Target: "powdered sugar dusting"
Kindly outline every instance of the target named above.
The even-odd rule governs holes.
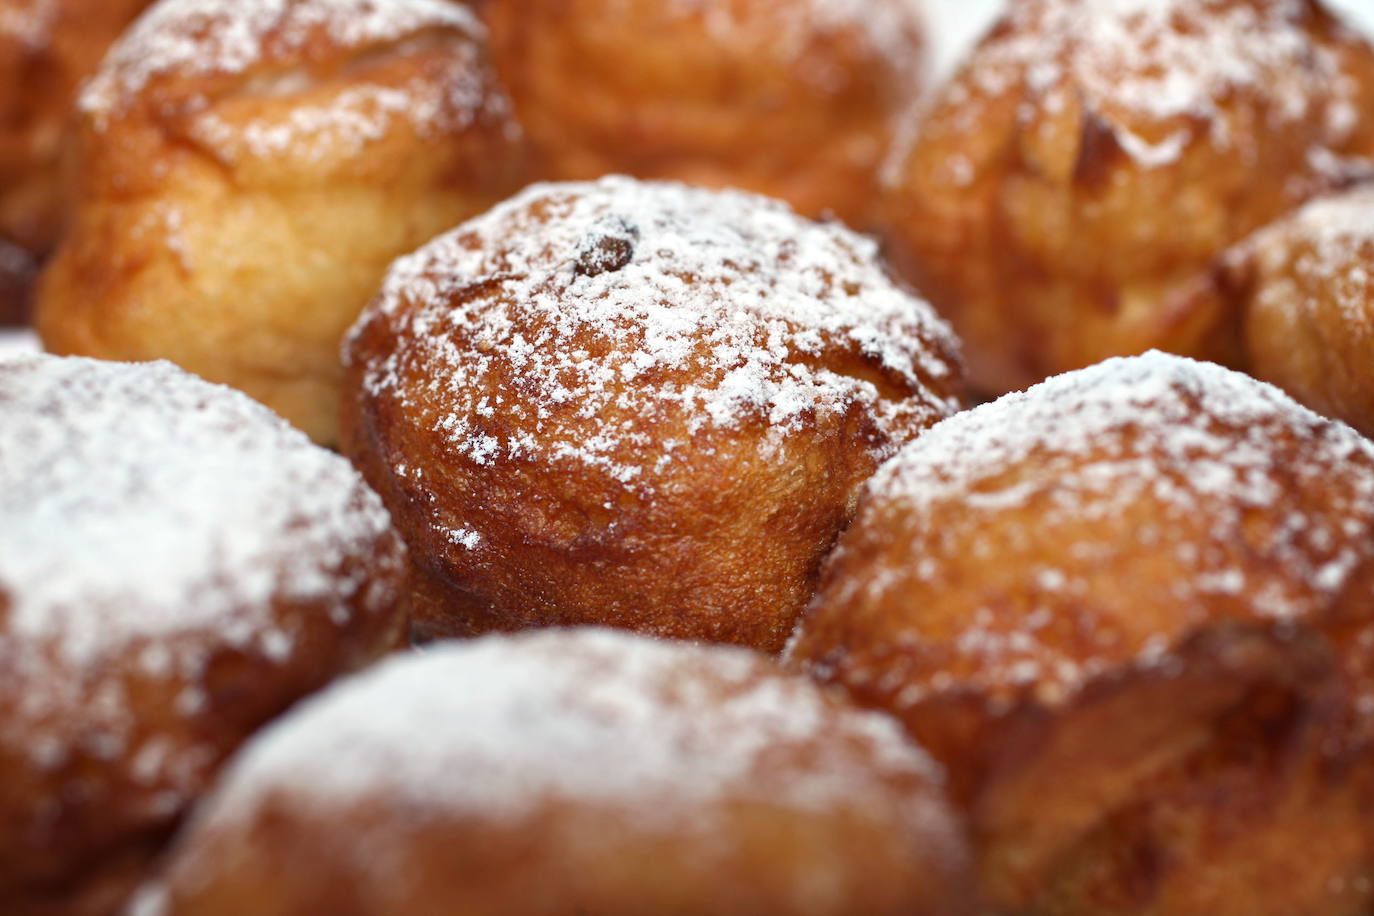
[[[291,804],[333,810],[364,797],[392,801],[399,810],[412,802],[431,812],[515,822],[552,798],[608,807],[648,822],[678,822],[716,802],[744,800],[803,810],[848,809],[881,813],[892,804],[891,789],[881,781],[897,773],[939,781],[938,769],[885,717],[835,706],[812,683],[778,673],[757,655],[741,650],[660,642],[615,631],[545,631],[444,645],[391,661],[328,691],[255,739],[228,774],[209,821],[239,821],[270,793],[289,799]],[[788,752],[807,746],[802,765]]]
[[[493,93],[471,60],[454,59],[444,80],[415,79],[400,87],[363,84],[348,88],[323,103],[300,103],[282,117],[229,124],[212,109],[200,114],[191,129],[192,135],[212,147],[230,163],[247,156],[271,158],[288,154],[308,160],[324,160],[339,153],[356,154],[369,144],[384,139],[398,120],[412,125],[423,140],[466,128],[485,104],[495,109],[509,104],[504,95]]]
[[[100,123],[157,78],[175,74],[182,77],[242,74],[267,61],[287,63],[300,54],[314,35],[324,34],[337,47],[359,51],[401,40],[429,28],[456,29],[475,37],[484,35],[484,27],[464,4],[440,0],[161,0],[143,15],[109,53],[101,70],[83,92],[78,105]]]
[[[1254,253],[1265,266],[1277,272],[1289,268],[1301,279],[1312,283],[1329,295],[1346,319],[1351,333],[1374,337],[1368,305],[1374,285],[1374,187],[1362,187],[1343,194],[1313,201],[1282,221],[1261,231],[1244,245],[1244,249]],[[1262,292],[1280,301],[1286,299],[1296,308],[1302,294],[1285,279],[1281,288]]]
[[[71,669],[84,670],[133,646],[194,633],[214,633],[216,641],[280,657],[292,648],[271,620],[270,601],[329,599],[340,586],[337,570],[345,557],[369,548],[389,529],[388,515],[344,459],[311,445],[304,436],[240,393],[205,383],[165,363],[133,365],[34,356],[0,364],[0,414],[5,432],[0,458],[0,589],[10,604],[3,638],[51,648]],[[160,665],[198,662],[164,657]]]
[[[1160,586],[1159,601],[1204,623],[1230,597],[1239,612],[1278,621],[1309,619],[1343,591],[1354,572],[1374,555],[1374,446],[1349,428],[1301,408],[1278,389],[1213,365],[1152,352],[1067,374],[938,423],[881,469],[870,482],[866,499],[876,512],[916,533],[925,555],[908,568],[892,568],[842,584],[838,606],[861,592],[875,600],[892,590],[953,588],[946,566],[987,559],[987,591],[965,590],[972,600],[997,593],[1003,575],[995,564],[1026,554],[1051,565],[1024,570],[1013,564],[1014,591],[1032,604],[1012,607],[987,596],[950,635],[949,650],[988,684],[1033,685],[1047,698],[1060,695],[1125,657],[1152,658],[1168,646],[1135,640],[1110,619],[1111,589],[1132,587],[1119,579],[1108,585],[1093,578],[1095,568],[1121,572],[1135,562],[1189,571],[1188,577]],[[935,679],[913,685],[905,703],[944,686]],[[1142,503],[1151,507],[1143,516],[1131,514]],[[853,531],[865,525],[866,507]]]
[[[895,69],[909,69],[914,61],[912,36],[920,36],[926,26],[922,0],[801,0],[787,4],[785,15],[778,17],[778,29],[772,36],[770,51],[798,58],[818,33],[846,32],[859,35],[873,51],[885,57]],[[668,0],[667,6],[686,14],[704,16],[709,33],[719,42],[728,46],[740,31],[742,17],[768,11],[768,4],[733,5],[712,0]]]
[[[355,339],[372,322],[386,322],[405,345],[365,365],[364,385],[371,394],[413,403],[405,376],[415,365],[427,366],[425,400],[440,392],[451,409],[435,422],[454,448],[479,465],[538,454],[601,469],[629,486],[646,470],[614,457],[649,445],[645,421],[664,416],[687,417],[687,436],[709,428],[735,428],[750,417],[770,424],[763,448],[772,448],[816,416],[840,414],[861,404],[888,427],[920,420],[922,425],[957,408],[951,390],[958,372],[952,335],[927,305],[897,287],[882,271],[874,243],[837,226],[810,223],[780,204],[751,195],[613,177],[592,184],[538,185],[394,264],[380,294],[352,332]],[[875,383],[821,365],[838,353],[862,362],[904,392],[899,398],[885,397]],[[682,442],[655,442],[665,461]],[[597,435],[584,434],[588,418],[600,420]]]
[[[1268,100],[1273,127],[1308,119],[1325,126],[1332,144],[1348,138],[1359,120],[1353,82],[1343,73],[1335,50],[1314,44],[1307,32],[1312,16],[1308,0],[1030,0],[1009,6],[1004,29],[980,48],[972,75],[977,89],[996,96],[1023,82],[1034,93],[1045,93],[1050,106],[1055,93],[1079,92],[1147,168],[1171,163],[1183,149],[1178,133],[1148,141],[1132,131],[1132,125],[1190,117],[1207,120],[1211,141],[1224,149],[1231,143],[1217,106],[1237,91],[1256,93]]]
[[[10,41],[34,50],[43,49],[47,44],[59,12],[57,0],[11,0],[0,4],[0,41]]]

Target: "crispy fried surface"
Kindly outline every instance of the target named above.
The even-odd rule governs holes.
[[[854,493],[885,456],[957,406],[961,375],[954,340],[928,307],[888,281],[869,241],[839,228],[811,223],[760,197],[621,179],[537,186],[399,262],[345,345],[344,448],[384,498],[423,570],[417,621],[432,635],[476,633],[536,625],[597,623],[778,651],[813,587],[818,563],[850,516]]]
[[[1237,321],[1209,291],[1207,272],[1224,249],[1316,194],[1369,174],[1374,137],[1374,48],[1312,0],[1192,0],[1105,4],[1084,0],[1032,0],[1014,7],[972,55],[892,159],[885,215],[894,258],[965,338],[974,381],[992,394],[1019,388],[1054,373],[1154,347],[1234,363],[1239,350]]]
[[[1374,214],[1374,192],[1365,187],[1318,201],[1255,235],[1237,248],[1217,277],[1220,291],[1243,320],[1246,368],[1254,374],[1281,387],[1316,411],[1347,421],[1368,436],[1374,434]]]
[[[204,2],[158,6],[120,46],[83,96],[81,175],[74,226],[43,280],[36,323],[49,350],[123,359],[167,358],[212,380],[235,385],[275,409],[324,444],[336,440],[339,338],[371,295],[390,260],[499,199],[521,182],[520,134],[487,65],[483,30],[465,9],[414,0],[375,8],[348,0],[296,0],[281,4]],[[254,46],[245,51],[226,37],[246,32]]]
[[[180,841],[149,910],[167,915],[386,916],[405,913],[498,914],[804,914],[810,916],[974,913],[967,844],[924,756],[886,719],[855,711],[752,654],[584,630],[451,643],[388,663],[309,703],[251,745]],[[346,748],[347,762],[319,781],[307,774]],[[402,710],[403,729],[375,717],[382,707]]]
[[[1367,770],[1368,727],[1351,711],[1367,709],[1373,686],[1365,647],[1373,638],[1374,448],[1347,428],[1305,411],[1274,389],[1218,368],[1153,354],[1073,373],[944,422],[903,451],[877,475],[826,570],[818,596],[800,627],[791,658],[824,680],[844,684],[860,701],[892,710],[949,769],[973,820],[985,882],[993,899],[1017,911],[1040,913],[1356,913],[1369,905],[1368,852],[1360,773]]]
[[[394,645],[402,628],[408,585],[404,551],[377,501],[351,469],[239,393],[208,385],[166,364],[137,367],[43,357],[0,365],[0,417],[14,447],[0,457],[0,724],[0,912],[108,916],[117,910],[227,755],[258,727],[337,675],[367,663]]]
[[[917,5],[898,0],[855,3],[808,0],[710,0],[700,3],[624,0],[494,0],[485,4],[496,64],[539,155],[539,173],[550,179],[591,179],[615,172],[719,187],[740,187],[783,199],[808,216],[834,213],[860,229],[871,223],[878,163],[890,140],[894,116],[915,102],[924,84],[924,35]]]

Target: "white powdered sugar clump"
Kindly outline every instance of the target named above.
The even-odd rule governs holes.
[[[375,545],[390,527],[387,513],[345,460],[314,445],[284,422],[239,392],[206,383],[166,363],[132,365],[40,356],[0,364],[0,600],[9,605],[0,640],[52,657],[69,671],[89,671],[142,644],[154,647],[146,659],[150,672],[174,667],[182,673],[200,660],[166,657],[179,636],[202,635],[188,650],[204,649],[205,641],[257,651],[277,661],[292,653],[289,637],[275,628],[272,601],[346,601],[341,593],[360,583],[341,582],[344,560]]]
[[[10,41],[35,51],[46,49],[59,13],[59,3],[55,0],[8,0],[0,5],[0,40]]]
[[[485,34],[484,27],[466,5],[448,0],[161,0],[141,17],[110,51],[99,73],[86,85],[78,106],[101,122],[155,79],[174,74],[180,77],[244,74],[268,60],[289,60],[317,34],[324,34],[337,47],[357,51],[402,40],[431,28],[456,29],[476,38]]]
[[[418,805],[430,817],[479,817],[497,823],[517,823],[553,800],[618,810],[645,826],[678,824],[709,814],[713,805],[736,800],[805,811],[853,810],[881,815],[895,803],[888,779],[899,774],[938,783],[940,772],[887,717],[836,706],[811,682],[782,673],[745,650],[663,642],[610,630],[544,631],[442,645],[385,663],[308,701],[253,741],[224,778],[222,790],[209,806],[207,824],[248,823],[256,806],[273,796],[304,812],[341,812],[368,799],[399,811]]]
[[[1275,621],[1307,620],[1336,598],[1374,553],[1374,445],[1348,427],[1302,408],[1279,389],[1214,365],[1153,352],[1072,372],[942,421],[901,452],[873,476],[852,535],[864,530],[867,518],[904,527],[925,555],[837,585],[840,607],[861,592],[879,603],[914,587],[939,590],[952,586],[947,569],[987,561],[988,591],[956,586],[975,602],[944,650],[975,668],[987,683],[1032,685],[1060,696],[1124,650],[1148,659],[1168,645],[1124,643],[1110,615],[1115,600],[1093,570],[1114,570],[1118,576],[1135,569],[1161,589],[1155,599],[1204,624],[1230,600],[1240,612]],[[1011,586],[996,563],[1020,563],[1023,556],[1043,565],[1014,570]],[[1005,587],[1028,600],[1030,609],[992,596]],[[1177,570],[1179,580],[1160,583],[1157,568]],[[918,694],[941,685],[933,682],[912,688]]]
[[[383,321],[401,344],[365,365],[364,383],[372,396],[396,398],[405,406],[439,399],[447,409],[434,423],[457,451],[479,465],[534,456],[597,467],[629,485],[645,468],[620,458],[629,451],[669,460],[677,443],[652,435],[677,421],[688,438],[708,429],[732,429],[753,418],[769,425],[760,447],[771,448],[819,417],[842,415],[857,406],[871,413],[884,430],[910,421],[925,424],[956,409],[957,346],[945,324],[923,303],[893,283],[883,271],[874,242],[839,227],[805,221],[781,204],[753,195],[613,177],[587,184],[537,185],[396,263],[344,349],[349,360],[366,326]],[[883,392],[865,373],[887,380],[900,395]],[[425,382],[413,384],[406,379],[415,366],[423,366]],[[844,373],[852,363],[864,367],[858,375]]]
[[[1279,288],[1262,288],[1261,295],[1288,307],[1298,307],[1303,295],[1284,274],[1289,268],[1303,279],[1318,285],[1334,302],[1348,322],[1351,334],[1374,335],[1369,304],[1374,285],[1374,187],[1361,187],[1352,191],[1311,202],[1287,218],[1257,233],[1241,250],[1255,255],[1264,269],[1278,272]],[[1264,281],[1272,283],[1275,278],[1265,276]]]
[[[1316,45],[1307,31],[1313,21],[1309,0],[1027,0],[1009,7],[1003,30],[977,50],[971,86],[996,96],[1023,82],[1032,93],[1079,92],[1113,130],[1124,149],[1146,167],[1164,166],[1176,159],[1192,135],[1193,128],[1185,124],[1167,136],[1146,139],[1121,122],[1123,112],[1137,128],[1139,119],[1162,124],[1184,116],[1208,120],[1212,142],[1225,149],[1232,144],[1218,107],[1238,91],[1257,94],[1268,101],[1272,129],[1310,118],[1323,126],[1332,144],[1348,138],[1360,119],[1353,82],[1342,70],[1337,49]],[[957,86],[955,100],[969,89]]]

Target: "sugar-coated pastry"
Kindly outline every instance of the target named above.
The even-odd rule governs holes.
[[[246,396],[199,380],[165,363],[131,365],[37,355],[0,362],[0,808],[0,911],[9,916],[112,916],[141,879],[177,821],[208,784],[222,760],[255,729],[310,691],[389,650],[400,634],[408,590],[404,550],[378,500],[344,459],[323,450]]]
[[[0,0],[0,324],[19,320],[24,312],[35,263],[55,245],[61,226],[65,193],[62,164],[70,142],[70,110],[80,82],[95,70],[111,42],[151,0]]]
[[[781,198],[808,216],[832,213],[859,227],[867,227],[876,199],[876,176],[899,113],[915,103],[926,83],[924,21],[918,5],[910,0],[490,0],[482,5],[491,30],[494,59],[537,154],[541,175],[554,179],[592,179],[615,172],[717,187],[739,187]]]
[[[888,280],[871,242],[838,226],[813,223],[762,197],[615,177],[592,183],[538,185],[398,262],[345,343],[344,449],[385,499],[422,573],[416,623],[427,635],[465,635],[537,625],[599,623],[665,635],[780,649],[813,588],[819,562],[849,518],[858,486],[899,446],[957,408],[961,376],[954,339],[928,306]]]
[[[1208,270],[1227,247],[1320,192],[1374,172],[1374,47],[1315,0],[1028,0],[1014,4],[910,129],[888,164],[885,215],[892,257],[964,337],[974,383],[992,394],[1019,388],[1052,374],[1155,347],[1234,364],[1238,349],[1236,321],[1208,291]]]
[[[124,359],[167,358],[198,374],[248,391],[327,445],[336,439],[340,336],[372,295],[389,261],[502,198],[521,182],[521,136],[487,62],[485,30],[465,5],[439,0],[165,0],[149,10],[117,45],[81,96],[81,170],[73,227],[41,282],[36,319],[46,346],[55,351]]]
[[[1374,701],[1374,446],[1350,429],[1300,407],[1276,388],[1223,368],[1154,352],[1070,373],[950,419],[929,430],[877,473],[825,571],[819,593],[790,647],[790,658],[823,681],[843,684],[858,701],[894,712],[949,770],[956,795],[971,815],[981,872],[991,897],[1008,912],[1043,914],[1359,914],[1371,906],[1368,797],[1371,705]]]
[[[966,841],[938,786],[939,772],[889,718],[849,708],[810,683],[745,650],[670,643],[612,631],[588,630],[486,637],[395,658],[305,703],[248,745],[177,843],[163,879],[139,896],[139,916],[390,916],[431,913],[512,916],[676,914],[813,916],[963,914],[974,912]]]
[[[1365,186],[1312,203],[1240,244],[1218,274],[1223,295],[1228,297],[1243,324],[1246,370],[1285,389],[1298,400],[1324,414],[1347,421],[1368,436],[1374,436],[1374,186]]]

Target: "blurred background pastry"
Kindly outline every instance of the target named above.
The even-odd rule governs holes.
[[[439,0],[279,0],[164,0],[148,12],[114,49],[81,97],[80,175],[73,225],[42,281],[36,322],[47,349],[121,359],[167,358],[211,380],[239,386],[327,445],[336,439],[340,336],[373,293],[389,261],[496,201],[523,182],[520,132],[487,64],[485,31],[467,7]]]
[[[110,44],[151,0],[0,0],[0,325],[23,319],[37,265],[58,241],[70,178],[61,168],[70,146],[70,110],[80,82],[95,70]]]
[[[886,718],[854,710],[749,652],[666,643],[607,631],[564,631],[449,644],[386,663],[304,705],[248,747],[178,843],[163,881],[145,894],[139,912],[151,916],[317,916],[392,916],[411,913],[479,913],[488,916],[547,916],[579,912],[618,916],[642,913],[955,916],[976,912],[962,829],[939,793],[939,772]]]
[[[949,769],[954,794],[970,814],[985,890],[1005,911],[1023,913],[1358,914],[1370,906],[1368,800],[1374,658],[1374,446],[1346,426],[1303,409],[1277,389],[1232,371],[1155,352],[1073,372],[938,423],[881,469],[866,489],[855,524],[843,535],[790,650],[792,660],[824,682],[842,684],[859,702],[889,710]]]
[[[1242,322],[1246,370],[1283,388],[1301,402],[1326,415],[1345,420],[1368,436],[1374,435],[1374,184],[1313,202],[1238,246],[1219,273],[1219,286]]]
[[[990,394],[1025,386],[1050,374],[1154,347],[1236,363],[1239,349],[1237,323],[1208,292],[1207,272],[1227,247],[1318,193],[1374,175],[1374,50],[1366,39],[1315,0],[1162,0],[1156,3],[1114,3],[1101,0],[1031,0],[1013,5],[911,127],[889,163],[885,216],[891,255],[965,338],[973,381]]]
[[[591,179],[614,173],[752,190],[788,201],[805,216],[835,215],[860,229],[869,226],[876,197],[876,174],[898,114],[916,103],[928,82],[928,57],[922,4],[908,0],[870,0],[860,3],[799,0],[489,0],[482,5],[491,28],[494,59],[535,149],[539,177],[564,180]]]
[[[165,363],[133,365],[39,356],[0,363],[0,734],[0,911],[10,916],[112,916],[147,870],[174,827],[239,742],[302,696],[391,649],[402,632],[408,591],[404,550],[378,500],[353,469],[238,392],[205,383]]]
[[[962,378],[956,342],[930,308],[887,278],[871,241],[835,225],[815,224],[760,196],[609,177],[598,182],[537,185],[399,261],[347,340],[342,445],[387,502],[422,571],[416,626],[429,635],[466,635],[540,625],[595,623],[778,651],[813,589],[818,564],[848,520],[859,485],[897,448],[960,406]]]

